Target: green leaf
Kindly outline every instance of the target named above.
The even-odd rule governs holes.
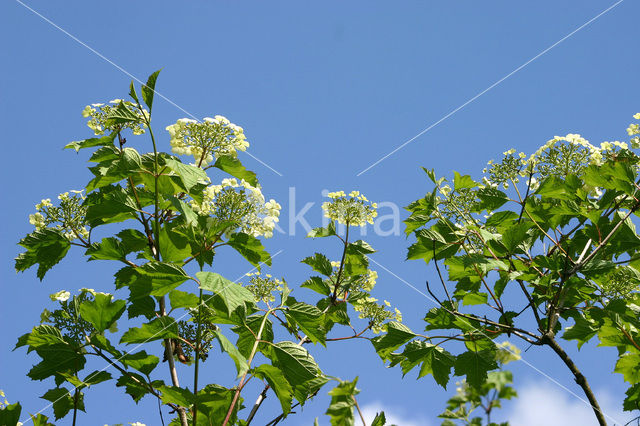
[[[220,296],[224,301],[229,313],[230,314],[240,306],[244,306],[246,302],[254,303],[254,295],[240,284],[233,282],[223,277],[219,274],[211,272],[197,272],[196,276],[200,282],[200,288],[204,290],[210,291],[215,294]]]
[[[164,403],[168,403],[175,404],[182,407],[190,407],[195,399],[195,397],[192,392],[187,389],[175,386],[168,386],[164,385],[157,388],[162,394],[161,398]]]
[[[122,375],[118,380],[116,384],[117,387],[125,387],[125,392],[130,395],[137,404],[145,395],[150,393],[148,386],[144,384],[147,380],[142,376],[135,373],[129,373],[126,375]],[[158,388],[162,382],[154,382],[154,387]]]
[[[622,374],[625,380],[626,381],[632,384],[640,383],[640,354],[634,353],[626,353],[621,356],[618,360],[615,367],[614,372]]]
[[[387,324],[387,333],[376,337],[370,340],[379,356],[384,360],[388,360],[391,353],[392,352],[416,336],[408,327],[401,323],[392,321]]]
[[[323,279],[317,276],[312,276],[301,285],[301,287],[309,288],[314,291],[323,295],[327,296],[331,294],[331,290],[328,284],[323,281]]]
[[[15,267],[16,271],[24,271],[34,265],[38,264],[37,276],[41,281],[47,272],[64,258],[70,247],[70,243],[68,239],[64,237],[60,231],[49,229],[42,229],[32,233],[20,240],[19,245],[28,250],[19,254],[15,261]]]
[[[165,226],[160,229],[160,250],[161,256],[164,262],[182,262],[192,254],[188,239],[177,233]]]
[[[108,160],[100,163],[96,166],[89,168],[95,176],[86,186],[87,193],[91,192],[96,189],[118,182],[130,176],[137,174],[141,170],[142,162],[140,155],[135,149],[127,147],[123,149],[118,157],[114,160]]]
[[[31,332],[24,335],[19,338],[14,350],[20,347],[27,345],[30,347],[29,351],[38,347],[52,345],[61,343],[66,344],[62,337],[60,330],[52,326],[45,324],[34,327]]]
[[[110,328],[124,312],[126,308],[126,302],[123,300],[112,301],[113,296],[110,294],[96,293],[93,301],[84,301],[80,306],[80,313],[82,318],[89,322],[101,333]]]
[[[152,261],[136,268],[132,267],[125,267],[116,273],[116,288],[120,288],[124,286],[130,286],[133,296],[138,297],[151,295],[154,296],[164,296],[190,278],[182,268],[174,264]]]
[[[142,97],[145,103],[148,107],[151,112],[152,108],[154,96],[156,81],[159,74],[161,70],[157,70],[149,76],[146,85],[143,85],[141,88]]]
[[[640,409],[640,384],[635,384],[628,389],[625,393],[626,397],[623,403],[623,407],[624,411],[634,411]]]
[[[333,272],[333,268],[328,258],[322,254],[319,253],[315,253],[314,256],[311,256],[304,259],[301,262],[311,266],[313,270],[320,273],[326,276],[330,276]]]
[[[109,135],[96,138],[91,138],[79,141],[75,141],[68,143],[70,144],[65,145],[64,149],[75,149],[77,153],[81,149],[98,146],[109,146],[113,145],[114,140],[118,132],[114,132]]]
[[[51,402],[53,407],[55,419],[57,420],[66,416],[70,410],[72,410],[74,406],[74,399],[67,389],[63,388],[55,388],[47,391],[41,398]],[[79,408],[84,412],[84,407],[83,398],[79,398]]]
[[[318,366],[313,358],[306,349],[290,341],[283,341],[272,345],[273,358],[274,366],[278,367],[283,373],[289,383],[293,386],[301,385],[308,381],[313,379],[321,374]]]
[[[307,237],[317,238],[318,237],[325,237],[337,235],[335,229],[335,225],[333,221],[332,220],[326,228],[322,227],[315,228],[310,231],[307,235]]]
[[[510,253],[516,253],[517,248],[524,242],[529,238],[527,232],[531,227],[531,223],[517,223],[511,226],[505,230],[502,234],[502,243],[508,251]]]
[[[223,155],[218,158],[213,166],[239,179],[243,179],[253,186],[257,186],[259,183],[255,173],[247,170],[242,164],[236,157],[227,155]]]
[[[511,224],[518,219],[519,215],[512,211],[499,211],[490,216],[484,224],[488,227],[493,227],[500,228]]]
[[[89,336],[90,344],[109,353],[119,359],[122,355],[120,351],[115,348],[112,344],[104,335],[100,334],[94,334]]]
[[[215,335],[219,342],[221,347],[222,351],[227,353],[232,359],[236,367],[237,372],[237,376],[240,377],[250,368],[246,359],[239,351],[236,346],[231,343],[219,330],[215,330]]]
[[[158,340],[174,338],[179,338],[178,326],[173,318],[167,316],[163,317],[157,318],[148,323],[142,324],[141,328],[131,328],[123,334],[120,343],[125,343],[129,344],[142,343]]]
[[[27,374],[32,380],[42,380],[61,373],[74,373],[82,369],[86,361],[85,357],[69,344],[65,343],[58,343],[35,348],[35,350],[42,359],[42,361],[34,366]]]
[[[178,175],[186,189],[190,192],[193,187],[200,184],[207,184],[207,173],[201,168],[183,163],[177,159],[169,157],[165,159],[166,165],[172,169]]]
[[[36,415],[30,415],[30,421],[32,422],[33,426],[56,426],[48,421],[48,417],[42,414],[38,414]],[[84,407],[83,410],[84,412]]]
[[[358,240],[349,244],[347,251],[352,250],[349,252],[354,253],[360,253],[364,255],[371,254],[377,252],[375,251],[370,244],[363,240]]]
[[[134,86],[134,82],[133,79],[130,83],[130,87],[129,94],[134,101],[139,104],[140,102]]]
[[[197,295],[190,293],[177,290],[174,290],[169,293],[169,298],[170,304],[172,309],[185,308],[195,308],[198,304],[199,298]]]
[[[354,396],[360,392],[356,387],[357,381],[357,376],[352,382],[342,381],[333,389],[328,393],[332,398],[329,406],[325,414],[330,416],[332,426],[351,426],[355,425],[355,420],[353,410],[355,406],[355,401]]]
[[[291,320],[298,325],[303,332],[315,343],[319,342],[325,347],[326,332],[324,325],[324,315],[317,307],[300,302],[296,302],[288,307],[286,314],[287,318]]]
[[[384,426],[386,423],[386,418],[384,412],[379,412],[381,413],[376,413],[376,417],[374,419],[371,424],[371,426]]]
[[[361,240],[348,244],[346,249],[344,270],[345,276],[350,276],[361,275],[367,273],[369,262],[366,254],[376,252],[365,242]]]
[[[184,223],[189,225],[193,225],[197,224],[198,220],[198,216],[193,210],[191,206],[183,201],[175,197],[171,197],[170,200],[172,204],[181,215],[184,219]]]
[[[461,176],[457,171],[454,171],[454,190],[459,191],[457,190],[468,188],[473,188],[478,184],[468,175]]]
[[[88,224],[93,227],[109,223],[116,223],[136,218],[137,206],[135,198],[125,189],[116,185],[102,187],[96,192],[87,195],[85,202],[87,209],[85,218]]]
[[[235,327],[231,330],[238,335],[238,339],[236,342],[236,346],[238,349],[246,358],[249,357],[253,347],[256,341],[255,337],[258,333],[262,323],[263,317],[262,315],[255,315],[246,318],[246,322],[241,325]],[[274,337],[272,322],[268,318],[264,325],[261,337],[261,341],[258,346],[258,351],[270,351],[270,344],[265,342],[272,342]]]
[[[422,363],[418,378],[423,377],[428,374],[432,374],[436,382],[445,389],[449,379],[451,370],[455,363],[455,357],[443,349],[435,345],[420,341],[413,341],[408,343],[402,354],[405,358],[401,363],[403,374],[405,374],[419,364]]]
[[[466,375],[467,382],[474,388],[479,389],[486,380],[488,371],[498,368],[495,358],[495,352],[490,350],[483,350],[481,351],[467,351],[457,357],[454,366],[455,370],[455,374],[459,376]]]
[[[227,243],[232,247],[254,266],[259,267],[261,263],[265,263],[266,265],[271,266],[271,257],[262,244],[258,239],[250,235],[240,232],[236,233],[233,233],[229,238]]]
[[[596,334],[599,328],[596,322],[587,319],[582,316],[578,316],[580,317],[575,318],[575,325],[566,328],[562,337],[563,339],[568,340],[578,340],[578,348],[579,348]]]
[[[462,299],[463,305],[477,305],[486,304],[488,299],[488,293],[470,292],[466,292]]]
[[[149,375],[155,368],[159,362],[159,358],[153,355],[149,355],[144,350],[136,353],[128,353],[120,358],[120,361],[124,364],[139,371],[145,375]]]
[[[86,250],[85,255],[89,256],[89,260],[124,260],[127,254],[125,249],[120,240],[114,237],[109,237],[101,239],[103,240],[99,243],[94,243]]]
[[[567,193],[567,189],[564,180],[554,175],[550,175],[545,179],[541,182],[539,187],[536,191],[537,195],[554,198],[566,198],[565,195]]]
[[[140,117],[132,111],[129,108],[125,103],[121,101],[115,108],[111,108],[108,113],[106,118],[105,125],[109,127],[120,124],[124,124],[134,122],[140,122]]]
[[[0,424],[5,425],[10,425],[12,426],[17,424],[20,420],[20,416],[22,408],[19,402],[18,403],[10,404],[0,408]]]
[[[198,421],[198,425],[203,425],[212,426],[217,425],[212,420],[224,419],[230,406],[235,393],[235,389],[227,389],[221,386],[210,384],[198,392],[198,410],[203,414],[198,417],[203,422]],[[242,397],[240,396],[229,419],[229,425],[242,425],[237,420],[237,413],[243,405]],[[219,421],[217,424],[221,424]]]
[[[87,375],[83,380],[81,384],[82,387],[87,387],[107,381],[112,379],[111,375],[108,371],[95,370]]]
[[[266,381],[279,399],[282,409],[283,414],[287,415],[290,411],[293,398],[293,390],[290,384],[289,384],[281,370],[271,365],[264,364],[251,370],[253,375]]]
[[[475,211],[479,212],[484,210],[489,211],[494,211],[510,200],[505,193],[499,190],[494,188],[487,187],[477,191],[478,199],[479,197],[480,201],[474,208],[474,212]]]
[[[120,149],[114,146],[105,146],[96,150],[91,156],[89,160],[90,162],[99,163],[106,163],[102,165],[108,168],[108,164],[112,164],[114,160],[119,160],[121,153]]]

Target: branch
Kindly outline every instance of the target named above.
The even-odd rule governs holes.
[[[552,348],[557,355],[558,355],[573,374],[576,382],[583,390],[589,401],[600,426],[606,426],[606,420],[594,394],[591,389],[586,379],[569,356],[555,340],[549,332],[541,338],[541,343],[547,345]]]
[[[266,398],[267,396],[267,392],[270,387],[271,386],[267,384],[259,395],[246,421],[246,426],[249,426],[255,415],[260,407],[262,403]]]
[[[331,297],[332,303],[335,303],[337,297],[337,293],[340,283],[344,267],[345,258],[346,256],[346,252],[348,245],[349,229],[349,225],[347,221],[346,226],[346,230],[344,242],[344,247],[341,260],[339,269],[336,278],[336,280],[332,296]]]
[[[573,268],[569,271],[568,276],[570,276],[577,272],[577,271],[595,257],[595,256],[609,241],[617,231],[624,222],[640,207],[640,203],[636,203],[629,211],[624,218],[619,221],[609,233],[602,241],[584,260],[577,262]]]
[[[511,326],[492,321],[487,319],[461,313],[461,312],[447,308],[439,301],[431,291],[427,281],[427,289],[428,291],[440,305],[440,307],[450,314],[453,315],[470,320],[479,322],[503,329],[506,333],[512,333],[526,341],[532,344],[538,345],[541,337],[528,331]],[[475,328],[474,329],[485,335],[485,337],[489,337],[482,331]]]
[[[358,403],[356,397],[355,399],[355,395],[351,395],[352,398],[355,404],[355,406],[357,410],[361,420],[363,424],[363,426],[367,426],[361,410]]]
[[[229,421],[242,389],[246,381],[247,376],[249,372],[247,371],[243,375],[234,395],[231,403],[224,420],[221,426],[226,426]],[[267,312],[264,316],[259,329],[251,352],[249,357],[247,361],[249,368],[257,351],[261,336],[264,330],[264,328],[270,312]]]
[[[95,350],[95,355],[99,356],[108,362],[112,366],[118,370],[119,372],[128,377],[137,383],[146,387],[149,389],[150,393],[160,400],[161,396],[159,392],[155,389],[151,383],[142,382],[136,377],[115,363],[108,357],[97,347],[92,344],[89,345]],[[166,403],[166,405],[177,411],[180,407],[172,403]]]
[[[435,249],[435,241],[433,241],[433,245],[434,263],[440,280],[450,303],[452,303],[452,300],[447,288],[444,280],[437,262],[436,254]]]

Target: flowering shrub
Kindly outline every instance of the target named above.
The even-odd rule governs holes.
[[[560,344],[560,339],[577,341],[578,347],[596,337],[602,346],[614,346],[619,355],[614,368],[630,384],[622,407],[630,412],[640,407],[640,377],[636,374],[640,359],[640,321],[638,317],[640,273],[638,258],[640,239],[632,219],[640,210],[640,156],[632,150],[638,148],[638,124],[631,124],[627,131],[632,138],[629,142],[604,142],[596,146],[575,133],[551,139],[530,156],[512,149],[504,152],[501,160],[489,162],[480,181],[454,171],[453,182],[437,177],[433,171],[425,171],[434,185],[434,190],[407,206],[410,216],[405,222],[407,235],[415,235],[415,242],[409,247],[407,259],[420,259],[435,266],[440,291],[427,281],[427,290],[438,306],[428,312],[425,318],[427,335],[418,334],[405,327],[386,325],[388,334],[374,344],[380,356],[392,365],[400,365],[404,373],[421,364],[420,377],[430,372],[438,384],[446,386],[452,374],[465,377],[465,384],[449,402],[445,424],[482,424],[481,418],[471,419],[470,414],[492,391],[509,392],[510,373],[493,371],[500,367],[503,348],[494,341],[505,336],[522,339],[527,345],[549,347],[568,368],[585,395],[599,424],[606,424],[606,413],[602,412],[585,376]],[[491,405],[485,405],[485,415],[489,417]]]
[[[280,411],[270,414],[273,424],[294,413],[293,408],[307,402],[332,380],[337,381],[327,413],[334,425],[353,424],[357,380],[346,382],[325,374],[310,353],[330,342],[369,337],[392,319],[400,320],[400,314],[388,312],[386,305],[376,305],[371,294],[378,274],[370,270],[367,255],[375,251],[364,241],[349,241],[349,227],[371,223],[376,208],[359,192],[334,197],[327,207],[330,226],[313,230],[311,237],[335,237],[342,252],[341,261],[332,263],[320,252],[302,260],[317,273],[297,289],[290,288],[284,278],[278,279],[260,270],[273,262],[259,239],[271,237],[281,209],[280,203],[266,198],[255,174],[244,167],[236,154],[249,148],[242,128],[217,115],[199,122],[183,118],[167,128],[173,154],[193,156],[194,164],[183,163],[179,157],[160,151],[150,123],[157,72],[151,76],[139,95],[132,83],[130,93],[132,100],[88,105],[82,113],[96,137],[72,142],[66,147],[76,150],[94,149],[90,157],[92,178],[82,190],[62,193],[56,203],[44,198],[29,219],[36,229],[18,243],[25,249],[16,259],[16,270],[24,271],[36,265],[39,279],[73,250],[82,250],[89,260],[111,261],[120,265],[113,285],[129,295],[123,298],[107,292],[108,284],[96,277],[95,286],[105,291],[83,288],[76,292],[63,289],[50,295],[56,308],[42,312],[40,324],[20,338],[16,347],[25,346],[41,360],[27,375],[34,380],[54,379],[54,386],[42,397],[51,402],[56,420],[72,414],[74,425],[85,408],[84,393],[111,380],[136,402],[145,397],[156,398],[160,405],[160,424],[170,409],[171,425],[247,425],[254,419],[267,393],[273,393],[280,403]],[[253,267],[245,284],[226,279],[220,274],[225,268],[215,262],[218,250],[236,250]],[[216,370],[222,357],[228,357],[235,365],[237,380],[232,383],[199,383],[202,370]],[[18,403],[0,407],[0,424],[18,423],[21,408]],[[131,134],[149,136],[153,151],[141,154]],[[192,368],[193,382],[180,381],[176,361]],[[245,409],[243,395],[253,391],[260,397],[252,409]],[[104,361],[105,368],[87,372],[89,356]],[[114,233],[96,240],[95,228]],[[346,225],[344,236],[335,232],[337,222]],[[45,416],[32,417],[35,424],[48,424]],[[113,338],[118,326],[124,331],[117,341]],[[168,366],[164,375],[160,370],[161,359]],[[162,352],[154,354],[157,342],[161,342]]]

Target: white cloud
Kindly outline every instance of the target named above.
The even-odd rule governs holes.
[[[598,424],[590,406],[564,390],[551,384],[537,384],[531,383],[518,389],[518,395],[510,409],[506,410],[504,418],[508,419],[511,426],[561,426],[572,425],[589,426]],[[617,401],[608,392],[595,392],[602,410],[607,416],[608,423],[621,426],[633,417],[628,413],[623,413],[621,401]]]
[[[407,415],[405,410],[389,407],[379,402],[375,402],[362,406],[362,410],[363,416],[367,424],[371,424],[377,413],[384,411],[386,420],[386,425],[388,426],[392,425],[403,426],[428,426],[429,422],[422,418],[410,415]]]

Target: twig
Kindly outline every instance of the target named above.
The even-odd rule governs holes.
[[[270,387],[271,386],[267,384],[259,395],[249,415],[246,420],[246,426],[249,426],[255,415],[260,407],[262,403],[267,397],[267,392]]]
[[[364,418],[358,403],[356,397],[355,399],[355,395],[351,395],[352,398],[355,404],[355,406],[357,410],[361,420],[363,424],[363,426],[367,426]]]

